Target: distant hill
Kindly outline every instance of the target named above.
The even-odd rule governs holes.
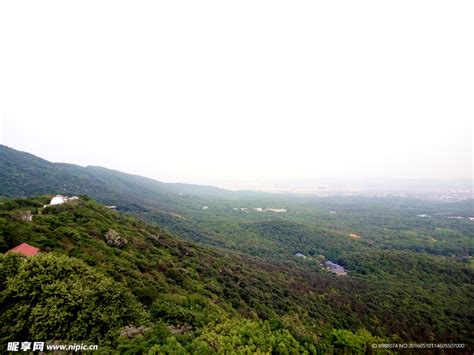
[[[122,211],[145,211],[149,209],[159,209],[173,211],[190,204],[197,206],[203,202],[199,197],[231,197],[234,192],[214,187],[177,183],[164,183],[152,179],[95,166],[82,167],[77,165],[61,163],[53,163],[28,153],[0,145],[0,196],[7,197],[25,197],[48,194],[87,195],[107,205],[114,205]],[[196,198],[189,202],[185,195],[192,195]]]

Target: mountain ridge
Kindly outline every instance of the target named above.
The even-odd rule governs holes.
[[[87,195],[96,199],[104,204],[113,205],[124,211],[138,209],[162,209],[172,211],[183,201],[176,201],[186,194],[192,194],[198,199],[203,196],[212,197],[231,196],[234,192],[211,186],[180,183],[165,183],[150,178],[93,165],[83,167],[79,165],[66,163],[54,163],[29,153],[16,150],[0,144],[0,180],[11,182],[0,187],[0,196],[11,197],[25,197],[46,194],[64,194]]]

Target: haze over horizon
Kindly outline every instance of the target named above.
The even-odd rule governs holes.
[[[474,88],[474,49],[469,45],[474,29],[470,14],[474,8],[473,2],[463,1],[449,4],[438,1],[383,3],[372,1],[360,3],[345,2],[345,8],[334,3],[316,4],[309,2],[289,5],[283,2],[242,2],[231,4],[210,2],[175,4],[100,2],[93,13],[81,5],[59,2],[29,3],[28,9],[15,2],[0,4],[0,45],[6,55],[0,57],[0,143],[52,161],[101,166],[165,181],[214,184],[219,181],[272,181],[338,178],[359,179],[473,179],[472,123]],[[53,7],[69,15],[59,18],[54,15]],[[216,7],[222,17],[212,16]]]

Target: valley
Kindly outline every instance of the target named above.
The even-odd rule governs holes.
[[[9,254],[1,256],[2,310],[2,346],[12,337],[29,337],[78,339],[85,336],[76,330],[83,326],[91,332],[90,341],[98,343],[104,349],[119,349],[127,353],[209,353],[230,351],[319,353],[370,352],[373,343],[414,342],[462,343],[472,348],[474,223],[470,218],[474,215],[472,201],[444,202],[395,197],[341,196],[322,197],[225,190],[206,186],[164,183],[107,169],[54,164],[28,154],[0,146],[0,252],[4,253],[21,243],[28,243],[42,252],[24,264]],[[23,275],[35,278],[34,268],[44,268],[56,276],[62,263],[104,282],[103,293],[120,295],[128,310],[123,314],[99,301],[94,301],[108,320],[105,325],[97,325],[90,309],[70,305],[66,299],[48,328],[42,319],[24,316],[18,324],[18,308],[27,314],[46,312],[54,296],[46,291],[59,280],[46,277],[22,290],[14,286]],[[55,194],[81,197],[59,205],[47,206]],[[93,294],[99,291],[85,279],[82,288]],[[344,272],[330,272],[328,261],[344,268]],[[124,335],[124,329],[136,329],[131,337]],[[79,292],[73,294],[76,300],[89,297]],[[36,299],[27,296],[32,292],[43,296]],[[71,280],[80,277],[71,270]]]

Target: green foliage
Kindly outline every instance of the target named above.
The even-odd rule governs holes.
[[[160,294],[151,308],[151,314],[154,319],[164,320],[170,324],[181,325],[188,325],[194,328],[201,328],[210,323],[214,323],[221,319],[224,313],[221,308],[214,304],[209,298],[195,294],[185,295],[187,296],[176,294]]]
[[[146,315],[141,306],[126,288],[76,259],[61,255],[49,253],[26,258],[15,255],[0,256],[1,283],[5,286],[1,291],[0,306],[2,313],[1,340],[2,344],[13,339],[42,339],[46,340],[63,339],[74,341],[109,342],[117,339],[120,328],[126,325],[146,321]]]
[[[118,348],[121,352],[141,354],[150,351],[213,353],[234,345],[234,349],[291,353],[291,349],[312,353],[344,352],[346,348],[354,350],[380,338],[415,341],[460,342],[471,343],[472,326],[470,322],[473,269],[463,260],[403,251],[390,252],[364,242],[351,240],[346,234],[332,232],[325,226],[319,227],[290,216],[229,218],[229,211],[216,212],[212,218],[197,214],[186,219],[191,224],[182,224],[213,240],[219,239],[228,250],[208,248],[184,241],[159,228],[111,210],[87,198],[71,203],[42,210],[40,206],[48,202],[48,195],[31,199],[4,200],[0,202],[0,251],[5,251],[21,242],[27,242],[39,248],[46,254],[53,252],[82,260],[97,273],[113,280],[114,284],[129,289],[145,310],[150,321],[149,331],[131,338],[120,338]],[[318,260],[319,253],[332,257],[350,270],[348,277],[337,277],[320,269]],[[104,237],[112,229],[128,241],[121,249],[107,244]],[[0,270],[0,275],[13,275],[18,264],[8,261]],[[53,333],[53,327],[45,329],[53,337],[67,339],[69,329],[64,327]],[[230,251],[244,247],[247,239],[252,257]],[[29,223],[19,217],[26,211],[31,211],[34,219]],[[304,260],[292,257],[297,250],[310,256]],[[371,335],[364,341],[359,329],[367,329]],[[98,341],[105,347],[111,340],[105,336]],[[333,328],[351,333],[333,333]]]
[[[270,326],[269,322],[259,322],[248,320],[234,319],[230,319],[214,326],[205,328],[201,334],[194,341],[192,345],[192,350],[205,349],[205,343],[208,347],[209,351],[220,353],[228,353],[232,352],[241,353],[263,353],[292,354],[307,353],[303,346],[286,330],[272,330]]]
[[[176,339],[176,338],[172,336],[168,338],[167,338],[164,344],[156,345],[152,346],[149,350],[148,354],[153,355],[165,354],[174,355],[178,355],[187,354],[187,352],[183,347]]]
[[[334,329],[331,333],[331,341],[336,351],[339,350],[352,353],[353,354],[364,354],[370,351],[372,344],[377,344],[386,342],[386,340],[382,338],[373,336],[366,329],[361,329],[354,333],[348,330],[340,329],[338,330]]]
[[[197,197],[195,201],[190,202],[177,193],[204,195],[230,195],[226,191],[217,188],[184,184],[168,184],[138,176],[93,166],[83,167],[70,164],[52,163],[27,153],[19,151],[0,145],[0,196],[11,197],[26,197],[46,194],[87,195],[92,197],[107,205],[116,205],[121,211],[136,212],[146,211],[150,209],[165,209],[173,212],[178,205],[187,206],[197,206],[204,200]]]

